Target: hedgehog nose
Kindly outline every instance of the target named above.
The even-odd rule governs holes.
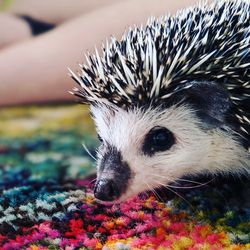
[[[100,200],[103,201],[112,201],[119,197],[119,192],[118,188],[112,180],[106,179],[102,179],[96,182],[98,183],[95,184],[94,193],[95,197]]]

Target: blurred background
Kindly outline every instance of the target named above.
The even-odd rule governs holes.
[[[87,51],[92,52],[113,35],[118,39],[129,26],[145,24],[150,16],[160,16],[168,13],[175,14],[177,10],[196,4],[197,0],[36,0],[0,0],[0,223],[0,249],[16,249],[22,240],[27,244],[32,244],[30,249],[43,249],[49,245],[49,249],[59,249],[60,242],[77,242],[69,229],[78,230],[82,218],[87,215],[86,223],[88,227],[88,220],[94,221],[91,216],[99,213],[104,214],[105,210],[93,210],[91,201],[82,200],[81,192],[89,183],[93,184],[92,179],[95,168],[95,149],[98,144],[94,126],[89,114],[88,107],[77,103],[76,98],[67,93],[76,85],[68,74],[67,66],[76,72],[78,68],[78,63],[85,63],[84,55]],[[192,189],[186,198],[176,196],[173,204],[174,211],[168,209],[173,206],[168,201],[164,209],[162,203],[159,208],[172,213],[173,217],[167,217],[167,226],[164,213],[164,226],[169,234],[180,240],[181,250],[185,244],[192,244],[196,238],[199,246],[202,238],[209,238],[214,248],[220,249],[220,241],[231,249],[249,249],[239,246],[238,243],[247,244],[250,240],[249,206],[244,206],[244,199],[240,202],[242,190],[248,202],[247,181],[238,187],[220,185],[218,190],[205,186],[205,189]],[[139,222],[140,234],[135,234],[139,243],[144,236],[153,239],[154,232],[162,234],[162,228],[150,230]],[[143,210],[138,209],[138,203],[133,209],[141,215],[153,212],[155,205],[150,201]],[[92,234],[105,242],[108,234]],[[12,241],[14,247],[1,248],[1,244]],[[123,213],[112,213],[112,218],[124,218]],[[226,237],[226,231],[235,242],[235,248]],[[103,229],[100,223],[105,217],[98,217],[98,228]],[[178,240],[173,240],[174,249],[178,249]],[[200,223],[209,222],[201,230]],[[208,233],[214,228],[220,233]],[[90,204],[90,210],[85,207],[83,203]],[[188,210],[192,217],[184,217]],[[122,238],[126,234],[122,232],[118,231]],[[82,245],[82,233],[78,235]],[[186,228],[191,235],[186,237]],[[206,243],[205,249],[209,249],[210,244]],[[136,227],[134,220],[130,227]],[[20,227],[20,233],[15,236]],[[88,151],[83,147],[83,142]],[[157,238],[156,244],[160,244]]]
[[[195,4],[195,0],[178,0],[174,1],[158,0],[71,0],[0,0],[0,171],[7,168],[28,169],[32,172],[32,176],[38,176],[42,173],[52,177],[57,176],[59,171],[62,175],[79,176],[94,171],[93,158],[82,148],[81,143],[85,143],[93,155],[97,142],[93,123],[89,117],[88,108],[83,105],[79,105],[73,96],[67,92],[74,87],[74,83],[68,75],[67,66],[76,71],[79,63],[84,63],[84,55],[88,50],[91,54],[95,47],[100,48],[102,43],[112,35],[119,38],[129,26],[145,24],[146,20],[151,16],[159,16],[169,13],[174,13],[179,9]]]

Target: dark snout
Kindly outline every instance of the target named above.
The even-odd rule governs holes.
[[[126,191],[131,174],[130,168],[126,162],[122,158],[121,153],[114,148],[112,148],[102,157],[100,165],[98,169],[98,178],[95,185],[94,192],[95,197],[100,200],[105,201],[115,201]]]

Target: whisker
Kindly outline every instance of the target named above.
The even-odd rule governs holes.
[[[174,182],[178,183],[176,180],[172,179],[167,176],[165,176],[154,174],[150,174],[153,176],[166,179],[168,181]]]
[[[156,183],[159,184],[159,185],[164,187],[175,194],[186,202],[192,209],[193,210],[195,211],[195,209],[190,202],[181,195],[173,190],[168,185],[164,185],[163,183],[157,181]]]
[[[159,197],[157,198],[163,202],[164,202],[164,201],[161,196],[157,193],[157,191],[146,182],[143,180],[144,184],[146,184],[148,186],[149,190],[153,192],[156,197]]]
[[[208,181],[203,183],[201,182],[191,180],[180,178],[178,178],[172,179],[166,176],[159,175],[153,174],[150,175],[165,179],[169,181],[174,182],[179,184],[176,180],[185,182],[190,183],[198,184],[199,185],[191,186],[194,187],[198,187],[206,185],[213,181],[215,178],[215,177]],[[178,188],[182,188],[183,187],[179,187],[175,186]],[[187,187],[187,188],[191,188],[191,187]]]
[[[190,186],[175,186],[167,184],[168,186],[172,188],[183,189],[191,189],[201,187],[206,185],[213,181],[213,180],[214,179],[210,180],[209,181],[198,185]]]
[[[85,150],[90,157],[96,161],[98,159],[92,155],[94,154],[91,154],[91,153],[87,147],[83,142],[82,145]]]
[[[213,179],[208,180],[208,181],[203,183],[195,181],[188,180],[184,179],[178,179],[180,180],[186,182],[184,181],[188,182],[198,184],[198,185],[192,187],[198,187],[206,185],[210,183],[214,180],[215,180],[215,177],[211,178]]]
[[[144,184],[146,184],[148,187],[149,191],[151,191],[156,195],[153,189],[152,190],[152,186],[151,188],[148,183],[144,181],[143,180]]]
[[[95,178],[88,183],[91,184],[97,180],[97,178]]]
[[[175,178],[180,181],[192,183],[197,184],[201,184],[199,185],[205,184],[197,181],[195,181],[181,178]],[[208,180],[208,183],[214,180],[216,178],[212,178],[209,182]]]

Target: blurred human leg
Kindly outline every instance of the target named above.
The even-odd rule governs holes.
[[[39,20],[54,24],[60,24],[68,20],[83,14],[85,14],[120,1],[120,0],[60,0],[52,0],[54,1],[48,0],[17,0],[13,2],[13,3],[7,11],[8,13],[16,15],[27,15]],[[128,0],[122,0],[123,1],[124,2]]]
[[[95,10],[104,6],[108,6],[113,3],[120,0],[76,0],[72,1],[68,0],[52,0],[54,1],[46,0],[41,1],[39,0],[19,0],[17,1],[12,1],[9,8],[0,14],[0,49],[10,45],[32,37],[32,33],[35,34],[34,30],[40,30],[40,31],[36,33],[40,33],[44,30],[44,27],[49,27],[54,25],[58,25],[64,22],[77,16],[82,15]],[[35,28],[39,26],[38,29]]]

